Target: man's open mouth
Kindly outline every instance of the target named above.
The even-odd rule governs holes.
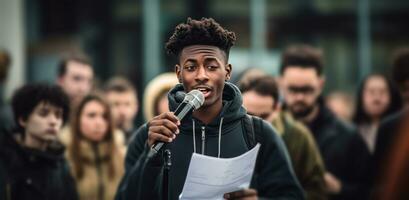
[[[203,93],[204,97],[206,98],[210,95],[211,91],[212,91],[210,87],[204,86],[198,86],[200,87],[195,87],[196,90],[198,90]]]

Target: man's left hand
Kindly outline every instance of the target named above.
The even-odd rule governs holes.
[[[257,194],[257,190],[248,188],[250,189],[245,189],[228,193],[224,194],[224,199],[231,200],[256,200],[258,199]]]

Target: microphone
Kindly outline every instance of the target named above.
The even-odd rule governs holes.
[[[198,90],[193,90],[188,93],[185,96],[182,102],[176,109],[174,113],[176,116],[180,121],[190,112],[194,110],[196,110],[202,106],[204,102],[204,97],[203,93]],[[156,142],[152,147],[147,157],[151,157],[158,153],[160,149],[164,146],[165,142]]]

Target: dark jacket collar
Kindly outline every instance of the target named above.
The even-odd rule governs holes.
[[[327,107],[324,102],[324,99],[321,97],[319,97],[318,102],[319,110],[318,114],[315,119],[314,119],[309,123],[307,125],[313,133],[317,131],[314,130],[316,130],[324,124],[331,124],[336,118],[334,114]]]
[[[16,138],[17,135],[15,133],[11,133],[3,132],[0,141],[0,156],[5,160],[9,162],[8,165],[15,167],[23,167],[27,164],[56,166],[57,162],[62,160],[64,157],[64,147],[60,146],[56,149],[49,149],[45,151],[42,151],[21,146],[17,141]]]

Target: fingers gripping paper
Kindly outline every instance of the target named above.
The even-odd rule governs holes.
[[[207,156],[199,154],[193,153],[190,163],[185,183],[182,192],[179,197],[182,200],[188,200],[192,199],[199,200],[212,200],[223,199],[223,195],[226,193],[248,188],[252,177],[258,152],[261,144],[257,144],[253,149],[237,157],[225,159]]]

